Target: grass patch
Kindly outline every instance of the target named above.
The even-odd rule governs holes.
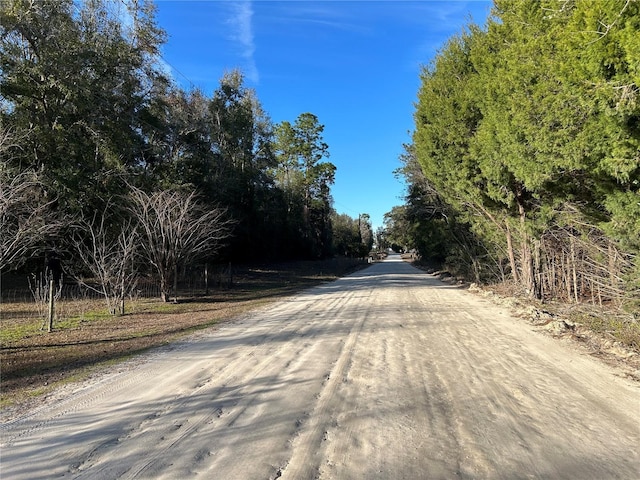
[[[41,324],[32,321],[22,323],[16,322],[9,326],[5,326],[3,321],[2,329],[0,327],[0,345],[4,346],[7,345],[18,342],[22,339],[30,337],[42,333]]]
[[[571,320],[581,324],[598,334],[608,337],[615,341],[638,352],[640,352],[640,323],[629,315],[618,315],[610,314],[608,315],[588,313],[577,313],[571,316]]]

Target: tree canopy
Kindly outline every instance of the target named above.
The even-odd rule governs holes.
[[[12,269],[49,251],[56,251],[73,270],[85,269],[87,274],[104,266],[87,264],[86,259],[119,259],[120,232],[131,230],[138,240],[140,251],[126,253],[135,259],[146,256],[147,262],[137,262],[136,269],[151,264],[156,269],[142,272],[158,276],[165,297],[177,272],[185,263],[322,258],[333,254],[331,189],[337,168],[326,160],[330,151],[322,136],[324,127],[313,113],[302,113],[292,122],[274,124],[240,71],[228,70],[210,95],[198,89],[185,90],[174,83],[161,66],[160,49],[167,36],[155,21],[155,6],[148,0],[122,2],[116,6],[106,0],[75,2],[71,0],[9,0],[0,3],[0,189],[2,196],[2,270]],[[197,235],[215,232],[215,245]],[[169,229],[173,226],[186,233],[184,238]],[[133,21],[122,22],[122,12]],[[187,249],[184,245],[191,241],[196,247]],[[173,243],[161,243],[170,236]]]
[[[460,269],[488,279],[502,279],[506,273],[522,284],[529,294],[538,297],[618,299],[638,297],[640,218],[640,23],[639,2],[594,0],[590,2],[521,0],[496,0],[486,26],[471,25],[449,40],[431,63],[423,68],[415,115],[415,131],[410,149],[413,157],[400,171],[410,186],[403,218],[410,223],[404,230],[427,257],[445,259]],[[400,211],[390,213],[396,224]],[[465,244],[465,255],[456,247]],[[460,242],[463,227],[465,242]]]

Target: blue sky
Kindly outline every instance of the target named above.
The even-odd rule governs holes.
[[[325,127],[324,140],[329,145],[330,161],[337,166],[336,180],[332,190],[335,210],[355,218],[362,213],[370,214],[374,229],[382,225],[384,214],[403,202],[404,186],[392,173],[398,166],[403,143],[409,142],[421,66],[428,64],[450,36],[460,32],[471,20],[483,26],[491,6],[491,1],[335,1],[220,1],[157,0],[157,23],[168,33],[168,42],[163,48],[163,58],[171,68],[176,81],[183,87],[197,86],[210,96],[225,71],[238,67],[245,75],[246,86],[254,89],[265,110],[275,123],[287,120],[293,123],[299,114],[306,112],[314,113]]]

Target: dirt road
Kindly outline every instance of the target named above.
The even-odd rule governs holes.
[[[1,425],[1,479],[98,479],[189,479],[442,479],[465,478],[640,479],[640,387],[615,375],[613,370],[540,333],[484,299],[449,286],[393,257],[389,260],[332,283],[318,287],[120,367],[108,375],[85,382],[59,401],[51,402],[31,414]]]

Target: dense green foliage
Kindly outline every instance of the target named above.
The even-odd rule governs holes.
[[[372,227],[369,218],[369,214],[361,214],[358,219],[354,219],[347,215],[334,213],[332,219],[333,235],[333,251],[337,254],[347,257],[358,258],[364,258],[370,254],[374,243]]]
[[[2,209],[3,237],[8,245],[24,244],[25,232],[18,228],[35,202],[46,207],[49,223],[57,228],[36,228],[23,252],[14,248],[0,270],[14,268],[25,262],[25,255],[43,255],[45,250],[56,250],[68,265],[75,262],[80,251],[92,251],[91,238],[79,239],[77,225],[93,225],[97,216],[103,220],[100,232],[116,240],[124,224],[130,226],[133,217],[145,218],[131,193],[144,190],[150,199],[163,194],[168,198],[194,198],[194,212],[222,211],[219,222],[234,229],[209,252],[203,251],[190,262],[309,259],[333,255],[331,186],[334,182],[335,166],[327,161],[329,148],[322,138],[323,127],[315,115],[303,112],[295,121],[274,125],[239,71],[228,71],[210,96],[196,89],[184,91],[165,73],[159,51],[167,35],[155,23],[153,2],[145,1],[128,2],[53,0],[7,0],[0,3],[0,175],[2,196],[13,195],[9,209]],[[26,200],[27,188],[40,193]],[[162,266],[172,272],[187,265]],[[23,177],[30,185],[15,185]],[[167,252],[177,259],[181,258],[178,252]],[[171,221],[182,222],[175,214]]]
[[[404,220],[405,242],[428,258],[446,261],[450,266],[477,279],[498,280],[508,274],[532,296],[605,301],[639,297],[640,259],[640,1],[581,1],[497,0],[485,28],[472,25],[448,42],[431,64],[423,69],[415,119],[414,145],[409,147],[400,172],[408,180],[409,192],[404,212],[391,212],[395,224]]]

